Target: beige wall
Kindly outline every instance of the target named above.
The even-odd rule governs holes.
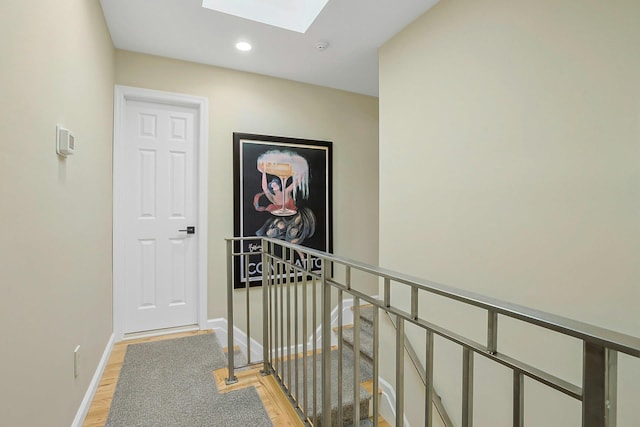
[[[72,422],[111,334],[111,230],[112,226],[111,167],[112,115],[114,74],[114,51],[98,1],[63,0],[30,2],[4,1],[0,4],[0,70],[0,217],[2,224],[0,245],[0,424],[4,426],[67,426]],[[77,153],[64,161],[55,152],[55,124],[62,124],[75,132]],[[74,379],[73,349],[80,344],[80,376]]]
[[[378,102],[376,98],[258,75],[118,50],[116,54],[116,84],[203,96],[209,101],[209,263],[208,318],[226,317],[225,250],[224,238],[233,236],[233,151],[232,132],[241,132],[333,141],[333,167],[334,197],[333,201],[334,253],[373,263],[377,262],[378,222]],[[372,292],[376,292],[376,284],[372,282],[365,288]],[[252,327],[257,334],[261,333],[261,327]]]
[[[509,1],[505,0],[444,0],[385,45],[380,54],[380,265],[634,335],[640,337],[640,261],[640,3],[634,0]],[[569,343],[506,323],[501,326],[501,348],[580,385],[580,343]],[[510,373],[506,370],[489,371],[481,362],[477,380],[476,422],[481,426],[510,425]],[[579,404],[539,390],[538,386],[527,382],[527,426],[578,426]],[[442,369],[435,380],[451,413],[459,420],[460,349],[440,344]],[[620,426],[636,425],[635,404],[640,397],[640,361],[622,356],[620,370]],[[447,325],[484,342],[485,316],[441,304],[431,310],[435,319],[453,313]]]

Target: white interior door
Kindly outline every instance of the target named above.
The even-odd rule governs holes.
[[[118,157],[116,161],[118,207],[116,214],[119,225],[114,231],[114,253],[116,249],[115,239],[119,239],[118,252],[113,255],[120,260],[120,275],[114,270],[114,296],[118,285],[120,298],[115,303],[114,317],[119,316],[122,321],[122,333],[128,333],[199,324],[199,277],[201,226],[199,219],[198,185],[200,113],[198,107],[171,103],[161,100],[138,99],[134,97],[125,97],[120,106],[120,121],[116,141]]]

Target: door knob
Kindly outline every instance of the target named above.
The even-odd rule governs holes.
[[[195,226],[187,226],[186,229],[178,230],[180,232],[186,232],[188,234],[195,234]]]

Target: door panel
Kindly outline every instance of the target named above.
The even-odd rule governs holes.
[[[190,226],[197,226],[196,221],[198,207],[196,197],[197,157],[197,113],[196,109],[156,103],[127,100],[124,113],[123,161],[126,187],[123,196],[122,211],[125,255],[124,280],[125,312],[124,333],[196,324],[198,312],[197,259],[198,235],[180,232]]]

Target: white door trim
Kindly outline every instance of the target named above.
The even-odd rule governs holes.
[[[198,198],[197,220],[198,246],[197,272],[198,300],[198,326],[202,329],[207,328],[207,273],[208,217],[207,213],[208,197],[207,183],[208,171],[208,98],[125,86],[124,86],[115,84],[114,107],[113,182],[113,329],[116,341],[122,340],[124,336],[125,295],[124,284],[124,226],[123,218],[119,218],[120,212],[121,199],[126,183],[122,182],[123,176],[123,145],[124,115],[126,102],[130,100],[159,103],[194,108],[198,111],[198,126],[199,132],[196,149],[199,157],[197,178]]]

